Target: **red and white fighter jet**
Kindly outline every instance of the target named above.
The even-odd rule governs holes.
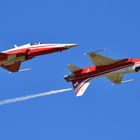
[[[122,81],[124,74],[136,72],[140,71],[140,58],[128,58],[115,60],[95,53],[98,51],[94,52],[91,52],[87,54],[91,60],[95,65],[96,66],[92,66],[84,68],[80,68],[71,64],[69,65],[68,66],[68,67],[72,73],[71,75],[67,75],[64,77],[67,82],[72,82],[74,89],[76,92],[76,96],[82,96],[89,85],[91,80],[95,78],[101,77],[105,77],[112,81],[114,86],[115,85],[116,85],[132,81],[133,80]]]
[[[1,52],[0,55],[0,67],[1,67],[11,72],[17,72],[27,70],[29,69],[19,70],[20,66],[23,61],[29,60],[37,56],[41,55],[48,54],[61,51],[66,50],[73,47],[77,46],[77,44],[45,44],[39,43],[35,43],[33,44],[28,44],[21,46],[19,46],[19,47],[15,45],[15,48]]]

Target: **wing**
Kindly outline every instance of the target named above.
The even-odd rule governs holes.
[[[111,64],[117,61],[117,60],[112,59],[98,54],[92,52],[87,54],[93,63],[97,66],[101,66]]]
[[[90,83],[91,79],[86,79],[82,80],[76,80],[72,81],[73,86],[76,93],[76,96],[82,96],[88,87]]]
[[[1,67],[11,72],[18,72],[21,64],[21,62],[17,62],[16,63],[9,65],[3,66]]]
[[[123,75],[124,74],[119,74],[115,73],[117,74],[111,74],[107,76],[105,76],[115,84],[115,85],[120,84],[122,83]]]

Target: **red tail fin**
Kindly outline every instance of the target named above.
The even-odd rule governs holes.
[[[77,80],[73,80],[72,82],[74,89],[76,93],[76,96],[82,96],[88,87],[90,83],[91,79],[92,78],[88,78],[88,79]]]
[[[9,65],[3,66],[1,67],[11,72],[18,72],[19,68],[20,68],[21,62],[16,62],[16,63]]]

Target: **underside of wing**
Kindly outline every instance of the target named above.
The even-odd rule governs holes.
[[[121,84],[123,78],[123,74],[119,74],[115,73],[117,74],[111,74],[107,76],[105,76],[115,84],[115,85],[120,84]]]
[[[2,68],[3,68],[11,72],[18,72],[21,64],[21,62],[16,62],[16,63],[9,65],[2,66]]]
[[[101,66],[111,64],[117,61],[118,60],[115,60],[111,58],[106,57],[92,52],[90,53],[88,53],[88,55],[92,62],[97,66]]]

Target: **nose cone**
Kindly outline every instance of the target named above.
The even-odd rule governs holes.
[[[68,48],[72,48],[78,46],[78,44],[66,44],[65,47]]]

